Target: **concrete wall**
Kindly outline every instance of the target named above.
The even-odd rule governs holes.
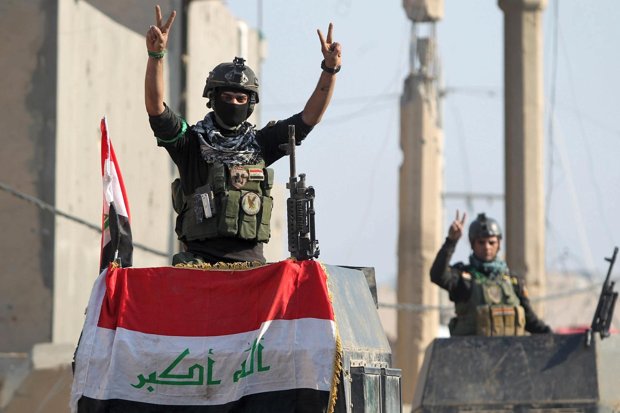
[[[107,115],[110,133],[125,182],[132,215],[133,240],[164,253],[177,249],[170,198],[170,185],[176,171],[164,150],[156,146],[144,107],[144,72],[147,59],[143,35],[154,20],[154,5],[160,3],[166,17],[174,8],[178,14],[171,33],[166,65],[167,103],[194,124],[207,113],[202,92],[208,71],[219,63],[242,55],[259,75],[263,46],[258,33],[237,20],[221,1],[145,0],[3,0],[0,4],[0,33],[5,40],[1,50],[6,58],[0,59],[0,89],[3,93],[0,123],[5,126],[1,134],[0,183],[40,199],[63,211],[95,225],[100,226],[102,206],[99,121]],[[28,351],[39,342],[76,343],[82,326],[85,306],[99,266],[100,232],[55,215],[0,189],[0,226],[4,229],[0,241],[0,330],[0,352]],[[273,240],[266,256],[272,261],[283,258],[283,212],[276,213]],[[149,267],[169,264],[169,259],[135,248],[134,266]],[[259,124],[260,104],[251,120]]]
[[[144,71],[147,60],[143,33],[138,33],[119,23],[89,3],[82,1],[59,1],[58,63],[56,183],[56,204],[58,208],[92,223],[100,223],[102,206],[99,121],[104,115],[108,117],[110,134],[122,172],[132,215],[133,240],[160,251],[167,251],[170,231],[170,211],[169,186],[172,179],[167,153],[156,147],[144,107]],[[100,233],[61,218],[56,219],[55,272],[54,308],[53,343],[76,342],[81,330],[84,310],[92,283],[98,274]],[[166,265],[169,260],[135,248],[134,255],[134,266],[151,266]],[[142,5],[143,13],[153,10],[147,5]]]
[[[43,0],[3,0],[0,4],[0,36],[3,40],[0,49],[3,56],[0,60],[0,88],[2,92],[0,122],[3,127],[0,133],[0,182],[17,190],[34,196],[48,203],[54,204],[55,109],[56,79],[56,3]],[[54,236],[53,215],[4,191],[0,191],[0,227],[3,231],[0,240],[0,332],[0,352],[29,350],[32,343],[49,340],[51,336],[52,293],[54,286],[52,253]]]

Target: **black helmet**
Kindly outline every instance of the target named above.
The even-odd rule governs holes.
[[[488,218],[484,213],[480,213],[474,221],[470,224],[469,231],[469,240],[472,245],[475,239],[496,236],[501,240],[502,238],[502,233],[501,228],[496,220],[492,218]]]
[[[213,99],[212,92],[217,88],[223,87],[249,92],[251,105],[259,102],[259,97],[258,93],[259,81],[252,69],[245,65],[245,59],[239,57],[235,57],[232,63],[222,63],[218,65],[209,73],[203,93],[203,97]]]

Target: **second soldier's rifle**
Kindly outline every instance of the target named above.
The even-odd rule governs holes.
[[[290,192],[290,196],[287,200],[288,247],[291,256],[298,260],[306,260],[314,258],[318,258],[320,252],[319,245],[315,232],[315,215],[314,204],[315,192],[312,186],[306,188],[305,178],[305,174],[301,173],[297,178],[295,164],[296,160],[295,155],[295,125],[288,125],[289,143],[280,145],[280,148],[286,151],[290,159],[290,175],[287,187]]]
[[[605,258],[605,260],[609,262],[609,267],[607,275],[602,287],[602,290],[598,301],[597,306],[590,329],[586,332],[586,345],[589,346],[591,342],[593,332],[599,332],[601,339],[608,337],[610,334],[609,330],[612,321],[616,301],[619,293],[614,291],[615,282],[610,280],[611,273],[618,253],[618,247],[615,247],[611,258]]]

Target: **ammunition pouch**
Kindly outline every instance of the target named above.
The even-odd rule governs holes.
[[[515,306],[497,305],[481,305],[477,307],[476,316],[476,334],[484,336],[521,336],[525,334],[525,315],[524,308],[519,305]]]
[[[457,316],[451,320],[449,326],[451,335],[459,335],[508,336],[525,335],[525,312],[514,290],[512,278],[507,274],[490,279],[470,268],[467,270],[472,274],[471,287],[471,293],[467,301],[457,302],[455,306]]]
[[[183,193],[180,180],[176,179],[172,184],[173,207],[179,215],[176,230],[179,239],[188,241],[222,237],[235,237],[246,240],[253,240],[259,242],[267,242],[270,237],[270,221],[272,212],[273,202],[270,192],[273,185],[274,174],[272,169],[264,167],[264,162],[257,165],[244,166],[235,169],[243,174],[242,179],[233,187],[229,169],[222,164],[217,163],[209,165],[207,184],[194,189],[194,193],[187,195]]]

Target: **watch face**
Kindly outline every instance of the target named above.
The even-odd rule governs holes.
[[[248,181],[249,177],[248,171],[244,167],[240,166],[234,166],[230,168],[231,185],[237,189],[240,189],[245,186]]]
[[[246,214],[251,216],[258,214],[261,208],[261,199],[259,195],[255,193],[251,192],[247,192],[242,196],[241,201],[241,205],[242,209]]]

